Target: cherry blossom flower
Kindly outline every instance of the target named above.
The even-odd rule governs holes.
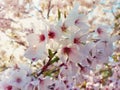
[[[34,89],[34,85],[30,84],[28,84],[27,86],[26,84],[25,90],[33,90]]]
[[[40,89],[38,86],[39,82],[38,80],[32,80],[25,86],[25,90],[27,90],[30,89],[28,90]]]
[[[59,20],[56,27],[62,32],[67,32],[68,27],[65,22],[64,20],[64,22],[61,20]]]
[[[62,47],[61,51],[61,55],[62,53],[66,55],[67,55],[67,59],[75,63],[79,63],[81,60],[80,59],[80,55],[81,57],[79,50],[78,51],[77,47],[73,46],[66,46]]]
[[[12,82],[12,84],[15,88],[17,85],[17,88],[21,88],[22,89],[31,79],[28,77],[26,72],[22,70],[18,71],[19,70],[15,70],[10,76],[10,82]]]
[[[69,26],[74,25],[78,26],[81,30],[88,30],[89,26],[85,23],[87,23],[87,17],[85,15],[81,14],[79,14],[78,10],[79,4],[76,4],[76,7],[75,5],[73,9],[67,17],[65,23]]]
[[[102,37],[100,38],[104,37],[108,35],[107,33],[111,32],[110,33],[112,32],[109,26],[101,25],[103,26],[98,26],[96,30],[94,31],[97,33],[98,37]]]
[[[12,88],[14,88],[11,84],[3,81],[1,83],[0,81],[0,86],[1,90],[15,90]]]
[[[41,58],[45,55],[45,50],[44,52],[45,48],[44,44],[39,44],[37,45],[31,46],[26,50],[25,57],[29,58],[30,60],[35,61]]]
[[[27,39],[28,37],[29,47],[26,51],[25,56],[26,57],[32,60],[33,61],[35,61],[41,58],[45,55],[45,48],[46,42],[46,38],[45,34],[41,33],[40,35],[32,34],[28,35]]]
[[[0,86],[2,90],[15,90],[22,89],[31,79],[31,78],[27,76],[27,72],[24,70],[17,70],[19,69],[15,70],[11,68],[10,69],[4,72],[3,73],[5,74],[1,76],[3,80],[1,81],[0,82]]]
[[[50,29],[48,31],[48,38],[50,39],[59,40],[59,39],[61,35],[60,31],[56,29],[58,28],[54,27],[56,26],[50,25]]]
[[[72,40],[72,43],[79,46],[83,46],[86,42],[87,38],[87,34],[82,33],[84,32],[78,31],[72,34],[74,35],[71,36]]]

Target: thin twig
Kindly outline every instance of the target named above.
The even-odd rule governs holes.
[[[39,76],[42,74],[43,74],[44,70],[45,72],[49,65],[50,66],[51,65],[51,61],[53,57],[51,59],[48,55],[49,59],[47,63],[47,64],[42,67],[41,72],[40,72],[36,75]],[[55,54],[58,52],[54,52],[54,57],[55,55]]]

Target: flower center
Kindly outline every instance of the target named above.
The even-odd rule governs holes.
[[[19,78],[16,78],[16,82],[19,83],[22,81],[21,78],[17,77]]]
[[[7,86],[5,90],[12,90],[12,86],[10,85],[8,86]]]
[[[36,59],[37,58],[32,58],[32,61],[35,61]]]
[[[48,34],[49,38],[54,38],[55,36],[55,32],[51,31],[50,30]]]
[[[74,41],[72,41],[76,44],[80,44],[80,42],[79,38],[74,38]]]
[[[75,21],[75,25],[80,23],[80,20],[78,19],[76,20]]]
[[[45,35],[43,34],[42,33],[39,37],[40,41],[44,41],[45,39]]]
[[[97,28],[97,32],[99,35],[103,33],[103,32],[101,28]]]
[[[39,83],[43,85],[44,84],[44,80],[40,79],[39,78]]]
[[[61,29],[64,33],[65,32],[67,28],[64,23],[61,27]]]
[[[67,54],[68,56],[71,52],[71,48],[67,47],[64,47],[63,49],[63,53]]]

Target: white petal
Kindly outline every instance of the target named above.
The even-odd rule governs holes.
[[[33,33],[34,34],[29,34],[27,37],[27,39],[29,43],[30,47],[31,46],[39,44],[39,36],[38,35]]]
[[[88,32],[86,31],[90,28],[89,27],[86,23],[82,22],[80,22],[80,23],[75,26],[77,26],[82,30],[80,31],[86,32]]]
[[[79,14],[78,13],[79,3],[76,3],[74,7],[71,11],[67,17],[68,18],[72,18],[77,17],[75,16]]]
[[[37,45],[34,47],[35,46],[30,46],[27,50],[24,56],[27,58],[31,59],[31,61],[34,57],[35,61],[41,58],[42,58],[42,57],[44,54],[45,48],[45,44],[39,44]]]

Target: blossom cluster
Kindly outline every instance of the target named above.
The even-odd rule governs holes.
[[[1,53],[0,60],[0,90],[120,90],[120,58],[119,52],[116,48],[119,48],[119,45],[116,47],[116,43],[120,44],[118,40],[120,38],[119,34],[114,33],[114,26],[115,26],[113,22],[115,18],[113,14],[109,12],[103,12],[102,9],[106,6],[107,10],[109,8],[108,6],[114,3],[114,0],[109,1],[105,3],[103,3],[98,0],[94,1],[95,0],[73,0],[74,2],[72,0],[64,0],[58,4],[57,1],[59,0],[48,0],[48,2],[41,0],[37,0],[37,3],[31,0],[25,0],[21,2],[18,0],[13,1],[11,0],[5,0],[1,5],[0,10],[1,8],[0,14],[1,12],[0,19],[0,47],[1,45],[0,52]],[[8,14],[4,13],[8,10]],[[80,3],[75,3],[77,1]],[[75,6],[72,8],[73,4]],[[14,7],[16,9],[13,11]],[[64,7],[63,9],[60,7]]]

